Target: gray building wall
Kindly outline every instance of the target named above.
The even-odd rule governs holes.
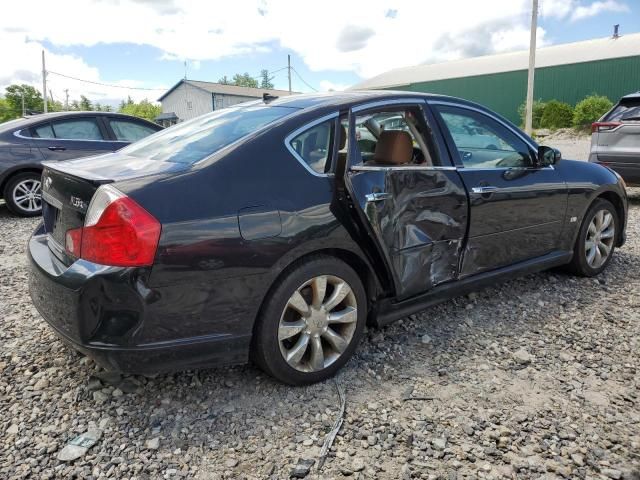
[[[183,83],[161,100],[162,110],[163,113],[175,113],[181,122],[214,111],[214,104],[216,109],[225,108],[236,104],[259,99],[261,97],[255,97],[232,95],[208,92],[187,83]]]
[[[212,111],[212,100],[211,93],[195,87],[187,83],[183,83],[162,100],[161,104],[163,113],[169,113],[174,112],[181,121],[188,120]]]

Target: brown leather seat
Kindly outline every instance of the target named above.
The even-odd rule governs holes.
[[[366,162],[367,165],[405,165],[411,162],[413,155],[413,143],[410,135],[406,131],[386,130],[381,132],[377,142],[373,158],[371,161]]]

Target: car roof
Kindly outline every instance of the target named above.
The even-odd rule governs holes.
[[[621,100],[640,100],[640,91],[626,95],[621,98]]]
[[[141,121],[147,123],[152,123],[145,119],[120,113],[113,112],[91,111],[65,111],[63,112],[56,112],[36,114],[23,117],[0,124],[0,132],[15,129],[23,128],[43,121],[47,121],[64,118],[72,118],[78,116],[85,116],[89,115],[94,116],[106,116],[117,117]]]
[[[352,90],[341,92],[330,92],[303,94],[280,97],[269,101],[269,105],[303,109],[315,107],[348,107],[358,103],[362,103],[379,100],[393,99],[412,98],[420,97],[425,99],[434,97],[443,98],[448,98],[440,95],[419,92],[386,90]]]

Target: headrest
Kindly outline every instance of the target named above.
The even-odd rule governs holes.
[[[373,158],[373,162],[384,164],[401,165],[410,163],[413,155],[413,143],[410,135],[406,131],[386,130],[381,132],[377,142]]]

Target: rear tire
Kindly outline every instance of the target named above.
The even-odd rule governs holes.
[[[3,197],[9,210],[16,215],[26,217],[31,217],[40,215],[42,210],[41,189],[41,174],[36,172],[24,172],[16,175],[10,178],[4,188]]]
[[[350,266],[335,257],[318,255],[302,261],[296,265],[274,284],[259,316],[254,334],[252,352],[253,359],[264,371],[282,382],[294,385],[304,385],[324,380],[334,375],[352,356],[362,336],[366,320],[366,294],[360,278]]]
[[[611,260],[614,252],[619,226],[619,221],[616,209],[609,201],[602,199],[596,199],[585,215],[575,244],[573,258],[567,267],[570,272],[582,276],[591,277],[597,275],[605,269]]]

